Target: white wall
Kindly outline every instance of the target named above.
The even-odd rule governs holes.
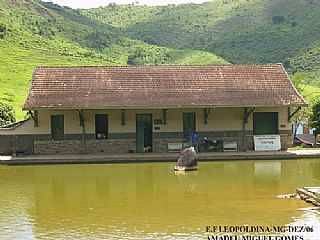
[[[183,127],[182,124],[183,120],[182,119],[183,112],[196,112],[196,125],[197,131],[225,131],[223,130],[233,131],[242,130],[242,125],[243,109],[239,108],[214,108],[210,110],[208,118],[208,124],[204,125],[204,113],[203,109],[169,109],[167,112],[167,125],[160,125],[160,132],[181,132]],[[29,120],[22,125],[12,130],[4,129],[0,129],[0,135],[12,135],[16,134],[20,135],[27,134],[51,134],[50,124],[51,126],[51,115],[60,114],[64,114],[65,134],[79,134],[83,131],[80,125],[78,112],[74,110],[66,111],[41,110],[38,115],[39,117],[39,126],[35,128],[33,120]],[[94,117],[96,113],[103,113],[108,114],[109,124],[109,133],[134,133],[136,128],[136,114],[148,113],[152,114],[153,119],[162,119],[162,110],[126,110],[126,123],[123,127],[121,124],[121,110],[87,110],[83,112],[85,117],[86,132],[93,134],[95,133],[95,128]],[[255,112],[279,112],[279,130],[291,130],[291,125],[288,121],[288,111],[287,107],[270,108],[257,108]],[[247,127],[248,131],[253,129],[253,118],[251,114]]]

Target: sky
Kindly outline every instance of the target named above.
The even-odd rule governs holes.
[[[207,1],[209,0],[43,0],[48,2],[49,1],[64,6],[68,6],[74,8],[95,8],[101,6],[105,6],[111,3],[124,4],[128,4],[134,2],[139,2],[139,4],[156,5],[178,4],[185,3],[191,3],[189,2],[196,3],[202,3]]]

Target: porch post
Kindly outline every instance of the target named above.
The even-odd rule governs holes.
[[[208,123],[209,109],[205,108],[203,109],[204,115],[204,124],[207,125]]]
[[[248,112],[247,108],[244,108],[243,116],[242,127],[242,136],[241,147],[241,151],[245,152],[246,150],[246,120],[247,110]]]
[[[121,112],[121,124],[122,126],[126,125],[126,113],[124,109],[122,109]]]
[[[167,109],[162,109],[162,124],[166,125],[167,123]]]
[[[248,120],[250,116],[253,112],[255,109],[256,108],[251,108],[245,107],[244,110],[243,114],[242,129],[242,136],[241,147],[241,151],[246,152],[247,150],[247,142],[246,135],[247,131],[246,130],[246,126],[248,122]]]
[[[84,151],[84,153],[87,153],[86,135],[85,122],[84,115],[84,111],[82,110],[78,110],[79,115],[80,125],[82,128],[82,144]]]

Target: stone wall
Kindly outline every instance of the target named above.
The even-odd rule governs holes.
[[[34,141],[34,154],[68,154],[91,153],[127,153],[132,150],[135,150],[135,139],[116,139],[96,140],[88,139],[86,141],[86,145],[84,145],[82,140],[63,140],[59,141],[47,140]]]
[[[290,147],[292,147],[293,143],[293,135],[291,134],[283,134],[279,135],[281,136],[281,146],[282,150],[286,150]]]
[[[83,151],[82,145],[80,140],[63,140],[59,141],[47,140],[35,140],[34,143],[34,154],[73,154],[82,153]]]
[[[157,138],[153,140],[153,152],[163,153],[168,152],[168,143],[182,143],[185,141],[181,138]]]
[[[11,155],[14,151],[14,136],[0,136],[0,155]]]
[[[136,147],[136,140],[134,139],[108,139],[104,140],[87,140],[86,142],[87,148],[87,152],[90,153],[128,153],[132,151],[135,151]]]
[[[0,136],[0,154],[11,154],[15,152],[23,154],[65,154],[94,153],[108,153],[113,154],[122,153],[135,152],[136,148],[136,140],[133,134],[112,135],[110,139],[102,140],[96,140],[94,135],[88,134],[86,137],[86,148],[85,148],[80,135],[66,135],[65,140],[57,141],[53,141],[49,135],[7,136]],[[154,133],[153,138],[153,152],[162,153],[167,152],[168,143],[181,143],[186,142],[181,133],[177,132],[175,133]],[[225,141],[237,141],[239,151],[241,149],[242,139],[242,131],[230,131],[224,132],[199,132],[199,138],[207,137],[212,140],[217,139],[222,139]],[[292,145],[292,134],[289,132],[280,132],[282,150],[285,150]],[[247,150],[251,151],[254,150],[253,137],[252,132],[249,131],[246,137],[246,144]]]
[[[0,155],[12,155],[13,153],[22,154],[32,154],[33,152],[33,142],[34,136],[30,135],[0,135]]]

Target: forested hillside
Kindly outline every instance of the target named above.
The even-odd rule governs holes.
[[[111,4],[107,7],[85,10],[77,10],[38,0],[0,0],[0,100],[13,104],[20,120],[24,114],[20,109],[27,94],[34,67],[40,65],[113,65],[140,64],[208,64],[231,63],[283,63],[296,83],[303,87],[307,95],[313,95],[320,85],[320,1],[314,0],[215,0],[202,4],[193,4],[158,6],[124,5]]]
[[[90,18],[117,28],[131,37],[149,43],[167,47],[183,49],[198,49],[214,53],[233,63],[283,63],[290,73],[302,72],[307,82],[319,87],[320,83],[315,77],[319,75],[320,61],[320,1],[314,0],[215,0],[202,4],[173,5],[161,7],[125,5],[125,6],[111,4],[107,7],[80,11],[82,14]]]
[[[0,0],[0,101],[8,102],[14,106],[18,119],[23,118],[24,114],[21,109],[29,88],[33,69],[40,65],[115,65],[138,64],[198,64],[227,63],[223,59],[211,53],[191,49],[181,50],[149,44],[137,39],[130,39],[116,27],[98,22],[81,15],[79,11],[49,3],[33,0]]]

